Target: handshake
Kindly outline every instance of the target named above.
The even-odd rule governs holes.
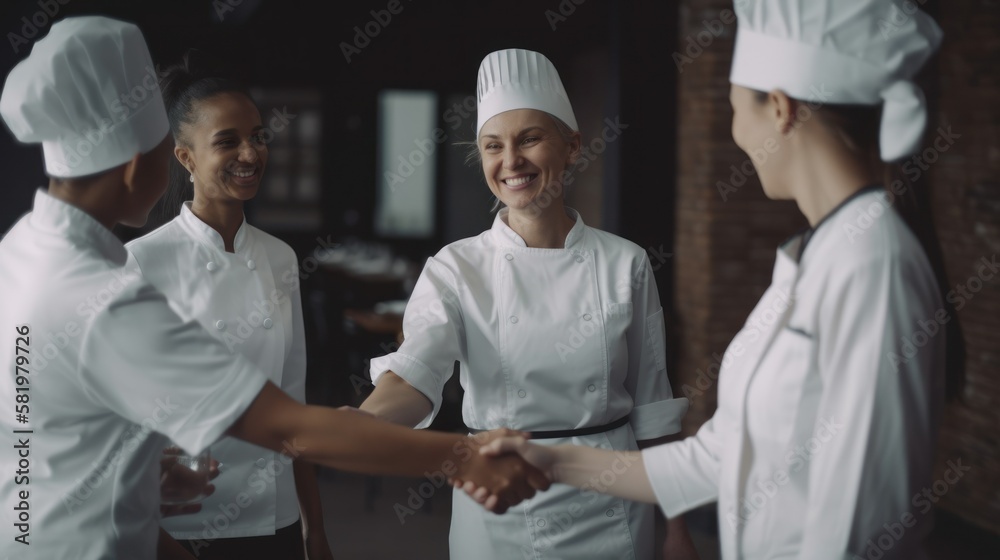
[[[468,495],[492,513],[504,513],[508,508],[533,497],[537,490],[547,490],[553,480],[551,469],[553,461],[546,448],[526,443],[529,434],[503,428],[474,434],[461,443],[464,447],[464,465],[446,465],[448,480],[454,488],[465,491]]]
[[[553,480],[552,474],[555,455],[549,448],[527,443],[528,433],[502,428],[465,437],[454,434],[423,434],[448,445],[436,445],[423,449],[428,454],[413,462],[435,467],[421,470],[423,475],[441,481],[446,480],[456,488],[465,491],[476,501],[493,513],[503,513],[510,507],[534,496],[537,490],[547,490]],[[200,500],[213,493],[215,489],[211,481],[219,475],[218,462],[211,458],[193,462],[178,447],[172,446],[164,450],[161,460],[161,513],[164,517],[197,513],[201,508]],[[378,466],[343,465],[349,470],[377,474],[401,474],[398,465],[392,465],[392,459],[384,457]],[[350,411],[350,417],[374,420],[372,414],[347,406],[340,408],[338,412]]]
[[[641,451],[616,451],[566,444],[551,446],[538,445],[527,441],[527,434],[505,429],[482,433],[477,452],[483,458],[499,466],[506,461],[514,469],[509,485],[518,487],[518,493],[501,491],[473,476],[454,476],[449,479],[454,488],[464,491],[474,500],[488,509],[499,513],[520,501],[513,499],[524,494],[522,499],[530,498],[536,489],[545,490],[551,482],[561,483],[638,502],[657,503],[657,498],[649,481]],[[540,479],[545,481],[544,485],[535,483]],[[528,490],[520,490],[525,483]]]

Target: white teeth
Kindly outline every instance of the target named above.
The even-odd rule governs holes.
[[[533,176],[525,176],[521,177],[508,179],[503,182],[509,186],[520,186],[527,183],[532,180]]]
[[[238,177],[245,178],[253,176],[255,174],[255,170],[249,170],[247,171],[236,171],[232,172],[232,174]]]

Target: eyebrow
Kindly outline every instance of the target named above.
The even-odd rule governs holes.
[[[520,131],[516,136],[521,136],[533,130],[542,130],[544,133],[545,129],[541,126],[530,126]],[[493,134],[484,134],[481,138],[499,139],[499,135]]]
[[[238,134],[238,130],[234,128],[227,129],[221,130],[213,134],[213,137],[227,136],[228,135]],[[256,132],[264,128],[262,125],[257,125],[259,126],[254,127],[251,132]]]

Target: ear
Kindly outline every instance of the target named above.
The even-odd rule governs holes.
[[[782,134],[787,134],[794,129],[795,125],[796,113],[798,106],[797,102],[791,98],[780,89],[776,89],[769,92],[768,97],[768,110],[774,122],[775,130]]]
[[[574,165],[581,155],[582,151],[582,135],[579,131],[574,131],[569,143],[569,165]]]
[[[193,161],[192,154],[189,148],[181,144],[176,144],[173,152],[175,157],[188,171],[188,172],[193,174]]]
[[[141,165],[140,158],[142,154],[137,152],[132,158],[132,159],[124,164],[123,171],[123,182],[127,191],[131,194],[135,194],[135,192],[138,187],[137,179],[140,174],[140,169]]]

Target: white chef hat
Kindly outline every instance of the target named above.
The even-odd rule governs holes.
[[[8,76],[0,100],[0,113],[13,134],[21,142],[42,144],[46,170],[50,176],[66,178],[83,176],[107,170],[127,162],[137,153],[146,153],[158,145],[169,133],[169,126],[151,57],[140,30],[132,24],[100,16],[69,17],[52,25],[48,35],[34,44],[29,56],[15,67]]]
[[[477,83],[477,135],[484,124],[495,115],[515,109],[534,109],[546,112],[558,118],[574,130],[578,130],[578,125],[571,105],[557,71],[549,59],[537,52],[520,49],[506,49],[492,52],[484,58],[479,69]]]
[[[780,89],[793,98],[824,103],[874,105],[884,102],[880,135],[880,150],[883,161],[893,161],[917,151],[926,123],[926,106],[923,92],[911,79],[941,43],[942,33],[934,21],[912,3],[895,0],[735,0],[735,10],[739,21],[730,81],[734,84],[762,91]]]

